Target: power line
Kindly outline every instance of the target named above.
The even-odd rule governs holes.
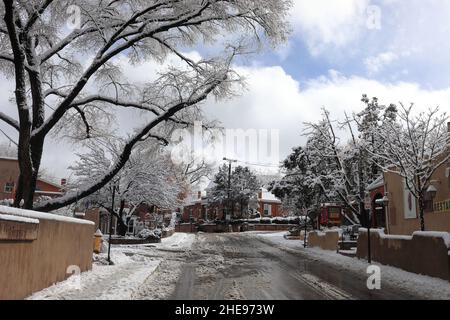
[[[237,160],[237,162],[238,162],[249,165],[256,166],[265,167],[276,168],[280,168],[280,165],[270,164],[254,163],[253,163],[246,161]]]

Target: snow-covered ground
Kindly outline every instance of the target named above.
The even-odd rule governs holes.
[[[450,282],[437,278],[411,273],[394,267],[382,265],[373,261],[373,265],[379,266],[381,270],[381,281],[405,290],[411,292],[413,292],[421,296],[425,299],[441,299],[450,300]],[[290,249],[299,250],[306,255],[313,259],[326,261],[326,262],[337,266],[345,270],[350,270],[360,274],[365,274],[368,266],[367,261],[344,256],[333,251],[327,251],[316,248],[304,248],[302,240],[288,240],[284,238],[285,232],[271,233],[255,233],[253,235],[261,239],[266,240],[288,250]]]
[[[188,253],[195,238],[193,234],[176,233],[171,237],[163,239],[161,243],[148,245],[137,245],[111,246],[111,259],[115,265],[108,265],[106,261],[107,253],[94,256],[93,270],[76,275],[34,294],[27,298],[32,300],[53,299],[84,299],[91,300],[95,299],[104,300],[114,299],[121,300],[153,298],[166,298],[171,291],[170,283],[174,284],[177,275],[166,267],[162,268],[160,266],[170,264],[166,261],[171,258],[171,251],[179,252],[184,251]],[[149,290],[155,287],[155,282],[160,283],[156,290]],[[156,292],[155,296],[149,293]]]

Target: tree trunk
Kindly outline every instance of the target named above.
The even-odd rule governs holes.
[[[241,198],[240,205],[240,217],[242,220],[243,216],[243,211],[244,203],[243,205],[244,200],[242,199]]]
[[[420,194],[419,197],[418,201],[419,203],[419,213],[420,221],[421,231],[425,231],[424,211],[424,198],[422,194]]]
[[[123,199],[120,204],[120,208],[118,216],[118,222],[119,220],[117,233],[121,236],[125,236],[128,230],[128,226],[124,223],[123,218],[125,203],[125,202]]]

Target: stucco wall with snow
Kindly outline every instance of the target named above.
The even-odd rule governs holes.
[[[371,254],[372,260],[387,265],[397,267],[410,272],[441,278],[446,280],[450,280],[450,234],[445,232],[416,232],[411,236],[403,236],[385,235],[383,231],[379,229],[371,229]],[[367,259],[368,244],[367,233],[367,229],[360,229],[357,250],[357,257]]]
[[[337,231],[332,231],[322,232],[314,231],[308,233],[307,242],[309,247],[318,247],[324,250],[337,250],[338,245],[339,241],[339,232]]]
[[[37,225],[37,239],[31,240],[25,237],[21,239],[4,237],[0,242],[0,299],[22,299],[33,293],[65,279],[72,274],[66,273],[68,266],[78,266],[81,272],[90,270],[92,266],[94,223],[87,221],[24,210],[14,209],[0,206],[0,223],[5,230],[11,230],[11,225],[16,229],[30,223]],[[1,220],[1,216],[9,218]]]

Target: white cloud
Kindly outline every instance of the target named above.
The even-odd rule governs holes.
[[[290,19],[296,34],[305,40],[311,53],[318,54],[331,47],[341,47],[356,39],[360,36],[362,30],[366,28],[367,17],[366,10],[371,0],[342,0],[338,1],[334,0],[295,0]]]
[[[366,58],[364,62],[369,74],[373,74],[377,73],[382,70],[385,66],[393,62],[398,59],[400,59],[398,55],[392,52],[384,52],[382,53],[381,53],[376,56]]]
[[[414,102],[418,111],[426,110],[431,107],[440,106],[442,110],[450,110],[450,88],[442,90],[427,90],[414,83],[401,82],[391,83],[382,83],[378,81],[356,76],[346,77],[334,70],[330,70],[329,74],[301,84],[291,77],[280,67],[262,67],[258,68],[241,68],[239,71],[247,76],[248,91],[230,101],[220,102],[208,101],[206,108],[208,115],[216,117],[228,128],[253,129],[280,129],[280,159],[284,158],[290,151],[292,147],[300,145],[305,139],[301,135],[303,128],[303,122],[310,122],[319,120],[321,116],[321,108],[325,107],[330,111],[333,118],[343,120],[345,112],[350,113],[360,111],[363,107],[361,100],[362,94],[379,97],[381,104],[386,104],[403,102],[406,106]]]

